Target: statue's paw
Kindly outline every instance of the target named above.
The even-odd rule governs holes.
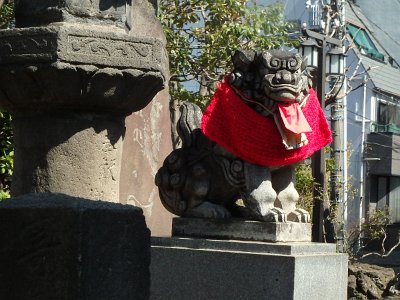
[[[290,213],[289,213],[287,217],[288,221],[303,223],[309,223],[310,221],[310,215],[306,210],[299,208],[296,209]]]
[[[286,222],[286,215],[284,211],[280,208],[276,207],[269,209],[268,212],[263,216],[262,217],[262,221],[267,222]]]
[[[224,219],[231,218],[231,213],[223,206],[209,202],[204,202],[200,204],[200,205],[189,210],[184,214],[184,217],[205,218],[218,219]]]

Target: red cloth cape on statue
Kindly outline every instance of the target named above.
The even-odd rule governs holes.
[[[313,153],[331,142],[332,138],[331,132],[314,90],[310,89],[310,94],[306,104],[302,110],[305,117],[312,130],[311,132],[305,132],[309,143],[299,148],[287,150],[282,142],[282,138],[274,121],[273,117],[265,117],[261,115],[248,106],[235,92],[228,83],[224,82],[219,84],[218,88],[206,110],[203,115],[201,127],[202,132],[211,140],[222,146],[243,160],[256,164],[266,166],[276,166],[291,165],[303,160],[308,157]]]

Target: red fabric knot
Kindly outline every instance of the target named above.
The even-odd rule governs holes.
[[[222,146],[240,158],[251,163],[266,166],[280,166],[293,164],[305,159],[313,153],[331,142],[332,138],[330,130],[324,114],[319,104],[318,100],[314,91],[311,88],[309,98],[302,110],[294,107],[288,109],[295,110],[297,114],[303,113],[304,119],[300,116],[294,122],[286,120],[290,127],[295,131],[307,129],[303,133],[307,136],[308,143],[301,147],[287,150],[282,142],[282,139],[278,129],[272,117],[264,117],[245,104],[242,100],[226,82],[222,82],[219,86],[210,103],[203,115],[201,127],[203,133],[211,140]],[[308,123],[309,130],[304,120]]]
[[[305,117],[297,102],[289,104],[282,103],[278,103],[278,108],[283,124],[287,130],[298,134],[302,133],[311,132],[312,130]]]

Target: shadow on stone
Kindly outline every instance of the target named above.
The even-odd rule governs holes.
[[[0,295],[2,299],[148,299],[150,280],[149,268],[150,260],[150,233],[146,226],[141,209],[134,206],[82,199],[60,194],[30,194],[0,202]]]

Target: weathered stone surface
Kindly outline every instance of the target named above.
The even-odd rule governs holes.
[[[149,293],[150,236],[140,209],[132,206],[76,198],[61,194],[30,194],[0,202],[0,299],[7,299],[115,299],[148,299]]]
[[[296,242],[292,243],[278,242],[274,243],[258,241],[249,241],[213,239],[191,238],[186,238],[176,237],[166,238],[152,237],[152,245],[156,247],[180,247],[194,249],[204,249],[226,251],[240,251],[258,253],[292,255],[302,255],[320,253],[335,253],[337,245],[333,244],[302,242]]]
[[[146,106],[156,94],[160,90],[164,87],[167,60],[161,39],[150,37],[146,38],[127,35],[123,29],[110,30],[106,27],[87,25],[62,23],[64,24],[37,28],[28,28],[0,31],[0,102],[2,107],[12,111],[31,110],[50,110],[71,109],[83,111],[111,111],[127,115]]]
[[[37,113],[16,113],[13,119],[15,154],[15,159],[12,190],[12,196],[35,192],[52,192],[63,193],[83,198],[96,200],[100,199],[119,203],[119,184],[121,161],[122,141],[125,131],[123,119],[105,114],[104,115],[66,113],[41,114]]]
[[[299,249],[293,251],[293,254],[288,254],[288,247],[298,248],[298,243],[288,244],[275,244],[239,241],[211,241],[203,239],[163,238],[153,239],[152,244],[151,281],[151,299],[213,299],[308,299],[345,300],[347,288],[347,255],[335,253],[335,249],[329,245],[318,245],[315,251],[301,243],[304,253]],[[279,252],[280,245],[285,250]]]
[[[144,108],[164,86],[168,71],[167,55],[164,48],[165,42],[161,27],[154,14],[154,7],[147,1],[135,1],[135,5],[118,0],[101,1],[51,0],[42,0],[40,3],[22,0],[16,4],[16,14],[17,26],[24,12],[39,23],[30,24],[38,27],[0,30],[0,106],[10,111],[33,110],[68,110],[92,112],[108,112],[126,115]],[[120,28],[111,11],[119,11],[124,18],[132,17],[131,27]],[[67,18],[51,19],[58,11],[79,17],[79,21]],[[95,11],[104,12],[104,18],[116,21],[107,25],[100,22],[102,18]],[[29,23],[29,18],[23,20]]]
[[[263,241],[274,242],[311,242],[311,224],[307,223],[289,222],[282,222],[276,223],[268,222],[252,221],[237,219],[212,219],[190,218],[173,218],[172,235],[179,237],[190,237],[213,238],[241,240]]]
[[[23,62],[25,63],[41,61],[45,62],[59,60],[65,62],[91,64],[120,67],[139,68],[144,70],[163,71],[161,61],[165,54],[162,43],[159,39],[150,37],[136,37],[133,35],[127,35],[125,31],[121,29],[110,30],[106,27],[89,24],[76,24],[62,23],[45,27],[19,28],[12,30],[0,30],[0,51],[2,64],[9,63]]]
[[[384,297],[399,297],[400,295],[398,280],[396,275],[393,269],[364,263],[353,263],[349,265],[348,295],[350,299],[387,299]]]
[[[37,1],[21,0],[16,2],[15,12],[17,19],[17,27],[40,26],[45,23],[68,21],[74,22],[84,19],[89,19],[93,22],[99,22],[107,24],[116,24],[121,27],[131,22],[129,12],[132,8],[131,1],[121,0],[43,0]],[[153,0],[144,2],[151,3],[155,9],[158,1]],[[134,1],[137,2],[142,2],[144,1]]]
[[[157,188],[154,184],[154,176],[158,169],[162,164],[163,160],[172,149],[171,138],[171,131],[169,115],[169,98],[167,89],[160,92],[146,108],[129,116],[125,119],[126,129],[125,137],[123,142],[122,161],[120,179],[120,202],[134,205],[142,208],[146,219],[146,223],[151,231],[152,236],[171,236],[172,214],[165,210],[160,201]]]
[[[28,27],[0,31],[0,107],[12,112],[15,131],[15,152],[16,158],[12,196],[33,192],[60,192],[89,199],[98,199],[119,202],[119,184],[122,148],[122,142],[125,134],[124,117],[145,107],[164,86],[168,76],[168,63],[165,48],[165,38],[155,14],[156,3],[152,1],[90,0],[43,0],[37,1],[21,0],[16,3],[16,27]]]

